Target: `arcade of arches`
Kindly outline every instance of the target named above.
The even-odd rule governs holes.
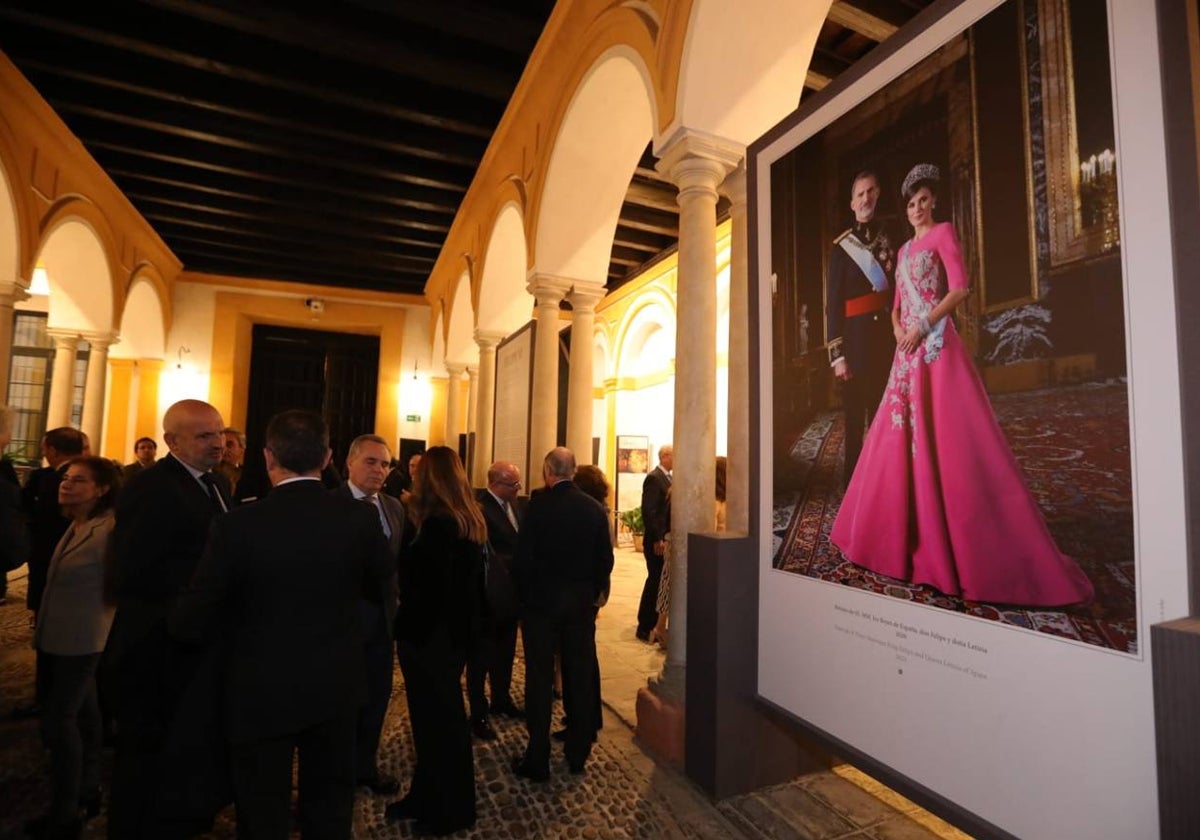
[[[558,442],[559,406],[565,403],[565,442],[586,463],[598,438],[599,465],[614,474],[617,434],[643,435],[651,448],[672,440],[677,454],[673,490],[674,580],[686,579],[686,534],[714,530],[714,455],[729,455],[729,528],[746,531],[748,523],[748,399],[746,378],[724,373],[748,368],[745,147],[795,108],[828,4],[756,0],[754,14],[739,4],[690,0],[616,3],[581,0],[556,7],[448,234],[422,297],[190,273],[9,60],[0,54],[0,360],[9,402],[17,406],[16,456],[34,458],[39,430],[73,422],[89,434],[98,454],[129,461],[137,437],[161,437],[158,421],[166,405],[185,396],[207,399],[235,426],[246,420],[251,328],[258,323],[378,335],[381,347],[374,431],[393,441],[408,437],[436,444],[473,433],[475,453],[494,451],[497,347],[533,319],[555,327],[535,331],[528,448],[535,459]],[[610,295],[604,287],[618,214],[633,173],[649,143],[661,174],[678,187],[679,249]],[[668,668],[679,699],[686,638],[686,604],[675,598]],[[572,332],[565,399],[559,400],[558,331]],[[21,322],[37,325],[41,366],[30,365]],[[481,486],[489,457],[473,460],[472,479]],[[721,194],[730,200],[729,218],[718,226],[717,205]],[[49,295],[30,294],[36,275],[48,280]],[[314,297],[325,304],[320,313],[305,304]]]

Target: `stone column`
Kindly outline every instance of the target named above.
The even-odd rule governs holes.
[[[728,370],[728,429],[726,495],[726,525],[728,531],[749,532],[749,432],[749,376],[745,375],[749,368],[748,235],[746,170],[744,161],[728,175],[721,187],[721,192],[730,200],[731,234]]]
[[[534,275],[527,286],[528,292],[536,298],[537,320],[535,337],[533,378],[529,451],[531,469],[525,483],[530,490],[543,485],[540,466],[546,453],[557,445],[559,332],[559,303],[574,284],[568,280],[547,275]]]
[[[479,380],[477,388],[476,411],[476,456],[472,475],[473,487],[486,487],[486,475],[493,458],[495,378],[496,348],[500,341],[505,337],[503,333],[475,330],[475,340],[479,350]]]
[[[466,426],[466,430],[468,434],[476,431],[477,427],[478,395],[478,383],[479,365],[466,365],[466,372],[468,379],[468,392]]]
[[[568,297],[573,310],[568,391],[566,446],[575,453],[577,465],[592,464],[594,380],[594,357],[593,338],[596,303],[604,297],[606,290],[601,286],[576,284]]]
[[[682,702],[686,648],[687,534],[715,530],[716,366],[716,222],[717,188],[742,157],[745,149],[721,139],[681,128],[662,146],[657,168],[678,186],[680,207],[676,317],[676,350],[674,412],[671,555],[668,654],[663,676],[657,687],[658,693],[671,701]]]
[[[473,473],[476,458],[475,445],[478,440],[472,441],[471,434],[476,431],[477,403],[478,365],[467,364],[466,369],[468,380],[468,389],[467,406],[465,422],[468,448],[467,453],[468,462],[464,465],[466,470],[468,482]]]
[[[47,328],[46,333],[54,341],[55,353],[53,361],[51,385],[46,422],[47,431],[70,424],[74,381],[75,359],[80,337],[76,330]]]
[[[29,295],[16,281],[0,284],[0,404],[6,404],[11,370],[11,351],[13,339],[14,303],[27,299]]]
[[[462,428],[462,414],[461,381],[466,365],[446,363],[446,368],[448,375],[447,407],[445,427],[445,435],[446,445],[457,451],[458,445],[458,437]]]
[[[99,333],[89,332],[82,334],[83,339],[89,342],[90,348],[85,384],[83,407],[81,421],[81,431],[89,436],[93,449],[93,453],[99,455],[102,449],[101,433],[104,417],[105,392],[108,369],[108,348],[119,339],[116,333]],[[126,457],[121,452],[118,457]]]

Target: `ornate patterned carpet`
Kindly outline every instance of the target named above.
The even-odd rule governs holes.
[[[828,538],[842,498],[843,423],[840,412],[821,413],[793,440],[782,441],[788,456],[776,459],[773,564],[778,569],[1130,653],[1137,653],[1136,594],[1127,385],[1122,381],[995,396],[992,405],[1060,549],[1077,560],[1096,588],[1096,601],[1085,609],[1026,609],[968,601],[871,572],[847,561]]]

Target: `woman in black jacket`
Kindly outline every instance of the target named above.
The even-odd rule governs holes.
[[[482,560],[487,528],[457,454],[447,447],[434,447],[424,454],[417,467],[408,513],[418,532],[400,558],[400,604],[396,626],[399,660],[404,675],[416,755],[416,767],[408,795],[387,807],[386,815],[391,820],[416,819],[415,835],[444,835],[473,826],[476,818],[473,759],[469,726],[462,695],[461,680],[471,640],[482,614]]]

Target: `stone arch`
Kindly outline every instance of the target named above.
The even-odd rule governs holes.
[[[490,234],[480,273],[481,279],[478,297],[477,322],[478,329],[510,334],[530,319],[532,301],[525,289],[528,269],[526,262],[527,254],[524,219],[517,203],[510,201],[503,205],[496,218]]]
[[[593,340],[593,383],[598,384],[614,375],[611,365],[612,357],[610,331],[607,324],[598,321],[595,328]]]
[[[622,204],[638,160],[654,133],[656,105],[653,80],[638,50],[620,44],[604,52],[589,69],[574,90],[549,154],[542,188],[537,197],[535,232],[532,243],[534,271],[600,285],[606,280],[614,233]]]
[[[156,295],[159,306],[159,315],[164,333],[169,333],[173,318],[173,311],[170,287],[161,271],[152,262],[143,262],[136,266],[131,274],[126,295],[128,301],[128,294],[132,292],[135,284],[144,283],[152,287]]]
[[[445,336],[445,363],[450,364],[464,364],[473,363],[477,358],[476,346],[474,342],[474,319],[472,311],[470,275],[465,270],[459,278],[449,311]]]
[[[618,331],[615,370],[617,376],[624,377],[661,370],[667,361],[674,358],[675,338],[675,318],[674,307],[665,296],[651,294],[638,306],[630,310]],[[663,364],[656,364],[652,356],[664,355]]]
[[[160,288],[143,272],[137,275],[130,286],[121,315],[119,328],[120,342],[114,345],[110,354],[111,358],[144,359],[164,359],[167,328]]]
[[[445,314],[444,309],[439,307],[434,314],[433,329],[431,333],[432,339],[431,354],[429,376],[440,376],[445,375],[446,343]]]
[[[84,331],[111,332],[119,298],[114,293],[113,265],[106,244],[90,222],[67,214],[47,229],[36,258],[46,269],[50,283],[48,326],[54,328],[69,328]]]
[[[22,282],[23,278],[21,254],[22,230],[14,184],[9,179],[6,155],[0,150],[0,286],[10,282],[16,282],[25,287],[28,281]]]
[[[697,1],[692,4],[679,70],[673,125],[663,127],[662,136],[667,136],[679,125],[747,145],[796,109],[817,38],[828,12],[829,2],[797,2],[793,0],[749,0],[737,3]]]

